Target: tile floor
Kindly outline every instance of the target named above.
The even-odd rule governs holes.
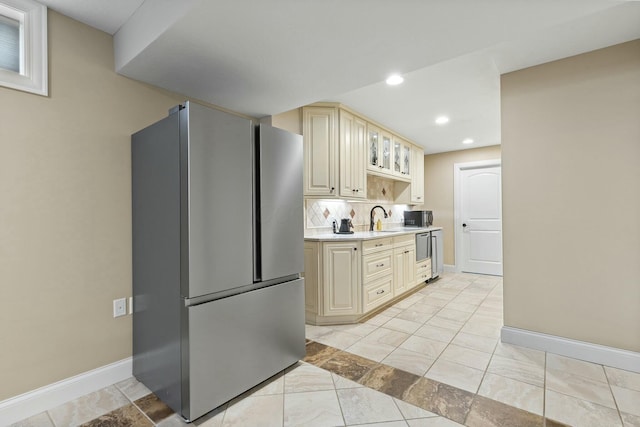
[[[446,274],[438,280],[361,324],[319,327],[307,325],[307,358],[193,424],[207,427],[246,426],[372,426],[383,427],[454,426],[458,425],[477,426],[640,426],[640,374],[501,343],[499,333],[502,322],[502,279],[497,277],[462,274]],[[182,426],[182,420],[138,382],[132,378],[15,424],[19,426],[57,427],[81,425],[92,426]]]

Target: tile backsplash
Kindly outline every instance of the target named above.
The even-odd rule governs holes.
[[[394,186],[393,181],[370,175],[367,178],[367,201],[332,200],[328,199],[305,199],[305,227],[307,232],[326,232],[331,230],[333,219],[339,224],[342,218],[350,218],[356,231],[369,230],[370,210],[377,205],[381,205],[389,215],[386,219],[380,209],[375,210],[374,221],[381,220],[385,228],[402,226],[404,219],[403,215],[405,210],[411,210],[408,205],[394,203]]]

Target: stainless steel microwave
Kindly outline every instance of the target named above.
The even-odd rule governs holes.
[[[432,211],[420,210],[422,211],[404,211],[404,227],[430,227],[433,223],[433,218]]]

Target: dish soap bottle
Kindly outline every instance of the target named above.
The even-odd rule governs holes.
[[[376,224],[376,229],[377,231],[381,231],[382,229],[382,223],[380,219],[379,218]]]

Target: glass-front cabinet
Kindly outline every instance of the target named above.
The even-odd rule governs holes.
[[[367,124],[368,165],[366,169],[373,171],[390,173],[392,170],[391,166],[392,152],[392,139],[391,135],[370,124]]]
[[[399,177],[410,178],[411,172],[411,164],[412,158],[411,145],[406,141],[399,138],[395,137],[393,141],[393,174]]]

